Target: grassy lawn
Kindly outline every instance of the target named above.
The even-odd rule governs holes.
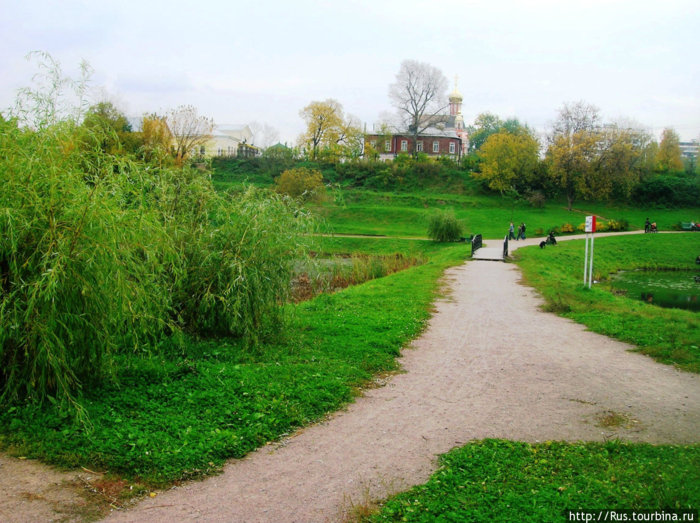
[[[468,444],[441,457],[440,466],[427,483],[400,494],[383,503],[382,510],[362,520],[376,523],[394,521],[410,522],[521,521],[553,522],[565,520],[565,511],[571,509],[697,509],[700,504],[700,446],[654,446],[643,444],[625,444],[617,442],[572,444],[551,442],[535,444],[497,440],[485,440]]]
[[[11,408],[0,413],[0,444],[15,454],[38,458],[58,465],[96,467],[150,484],[162,484],[217,471],[227,458],[238,457],[317,419],[351,401],[357,390],[376,373],[395,370],[398,351],[424,328],[438,288],[438,280],[446,267],[463,262],[467,251],[464,245],[438,246],[430,242],[382,242],[376,240],[369,249],[376,253],[393,253],[397,247],[431,254],[423,265],[287,308],[288,319],[278,340],[253,353],[232,341],[189,341],[184,349],[164,347],[161,354],[152,357],[120,356],[115,369],[118,384],[106,385],[80,398],[91,427],[87,432],[72,414],[50,403]],[[344,252],[356,247],[354,239],[322,239],[322,250]]]
[[[540,228],[545,232],[554,227],[569,223],[575,226],[583,223],[586,215],[593,214],[609,219],[628,220],[631,229],[642,229],[646,218],[656,221],[660,230],[669,230],[677,223],[700,219],[700,209],[648,210],[591,202],[579,202],[571,212],[567,211],[564,202],[549,202],[541,209],[534,208],[527,203],[514,204],[497,196],[441,194],[379,193],[356,190],[344,190],[341,197],[315,208],[325,220],[328,228],[337,233],[383,235],[403,237],[426,237],[429,217],[437,209],[453,209],[458,219],[464,223],[468,234],[482,233],[485,238],[500,238],[506,235],[511,219],[516,225],[525,221],[530,237]]]
[[[624,269],[669,269],[693,271],[688,273],[688,278],[700,273],[694,259],[700,254],[700,233],[682,233],[599,238],[595,242],[594,280],[602,282],[591,289],[583,288],[582,279],[584,251],[584,240],[561,242],[554,248],[540,249],[536,247],[518,249],[513,255],[523,272],[525,282],[538,290],[547,301],[547,309],[584,324],[592,330],[636,345],[640,351],[664,363],[673,364],[684,370],[700,373],[700,315],[691,311],[662,308],[623,296],[617,296],[610,292],[608,282],[611,274]]]
[[[395,371],[398,351],[424,329],[445,268],[465,261],[468,244],[443,245],[400,237],[426,237],[428,218],[434,209],[452,208],[471,233],[480,232],[490,239],[504,236],[510,220],[527,222],[530,237],[536,229],[581,223],[586,213],[629,221],[632,227],[641,228],[647,215],[666,230],[679,221],[700,220],[698,209],[653,211],[592,204],[570,213],[557,201],[537,210],[525,204],[509,207],[498,197],[460,195],[375,193],[368,191],[347,191],[317,208],[326,222],[325,230],[342,233],[387,235],[376,239],[337,237],[318,238],[317,251],[324,254],[401,254],[418,257],[426,262],[396,274],[286,308],[286,321],[277,337],[255,352],[232,340],[188,340],[184,347],[166,346],[155,356],[122,355],[117,358],[114,381],[83,395],[81,400],[88,429],[74,414],[53,404],[16,406],[0,412],[0,446],[14,453],[61,465],[100,468],[148,485],[160,485],[217,472],[227,459],[237,457],[319,419],[352,400],[360,386],[366,385],[375,373]],[[371,520],[427,521],[504,520],[559,520],[565,507],[699,507],[699,447],[658,447],[616,444],[541,444],[487,441],[471,444],[446,456],[431,483],[391,502]],[[628,341],[659,360],[700,373],[700,322],[696,313],[661,309],[607,292],[606,276],[620,269],[660,267],[695,270],[694,259],[700,252],[700,233],[676,235],[656,235],[597,239],[595,278],[603,282],[590,290],[582,290],[583,241],[563,242],[555,248],[528,248],[515,251],[526,281],[541,291],[551,310],[586,324],[593,330]]]

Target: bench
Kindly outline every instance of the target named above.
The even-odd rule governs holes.
[[[681,230],[686,231],[696,231],[700,230],[700,226],[699,225],[692,222],[682,222],[681,225]]]

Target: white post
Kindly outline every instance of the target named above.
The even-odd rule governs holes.
[[[588,279],[589,283],[589,288],[591,287],[592,283],[593,263],[594,241],[594,234],[592,234],[591,237],[590,262],[589,277]]]
[[[586,234],[585,241],[584,267],[584,285],[585,287],[587,283],[588,267],[588,248],[589,234]]]

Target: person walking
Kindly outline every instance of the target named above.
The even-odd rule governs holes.
[[[526,238],[526,233],[525,235],[526,230],[526,226],[523,221],[521,224],[522,234],[522,239],[525,240]]]
[[[521,239],[523,233],[522,230],[522,224],[518,226],[518,231],[516,239],[516,241]]]
[[[512,220],[510,223],[509,230],[509,237],[508,235],[509,240],[515,240],[514,227]]]

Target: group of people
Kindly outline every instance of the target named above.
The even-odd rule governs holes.
[[[521,223],[518,227],[518,232],[516,237],[514,229],[514,225],[511,221],[509,228],[509,240],[511,239],[518,240],[522,239],[526,239],[526,234],[525,236],[526,228],[525,224],[521,222]]]

